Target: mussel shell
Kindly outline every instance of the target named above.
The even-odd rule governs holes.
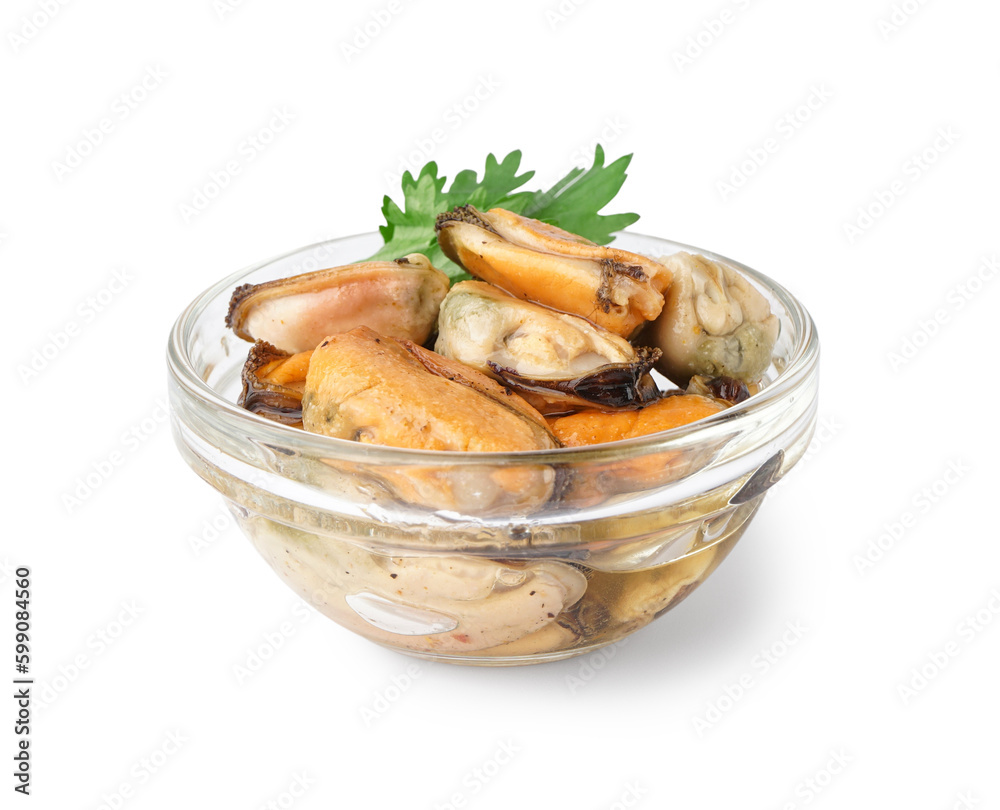
[[[267,374],[280,361],[289,359],[293,356],[264,341],[258,341],[251,347],[241,375],[243,385],[238,404],[249,411],[279,423],[298,427],[302,427],[302,390],[305,380],[304,375],[300,384],[279,384],[268,380]]]
[[[502,382],[524,397],[537,408],[544,412],[571,406],[584,407],[623,408],[636,407],[651,402],[660,395],[658,387],[649,373],[659,355],[659,350],[642,347],[637,353],[639,359],[634,363],[608,364],[591,373],[571,379],[528,378],[518,374],[513,370],[488,361],[489,368]]]
[[[751,397],[751,392],[747,383],[741,380],[725,376],[708,378],[702,375],[695,375],[690,379],[685,393],[712,397],[733,404],[738,404]]]

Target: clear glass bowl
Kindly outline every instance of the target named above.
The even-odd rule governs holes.
[[[484,454],[396,449],[334,439],[267,421],[236,406],[241,371],[249,346],[225,328],[224,319],[232,288],[363,259],[380,247],[377,233],[329,241],[291,252],[225,278],[198,296],[176,321],[167,349],[174,438],[187,463],[224,496],[238,523],[273,569],[294,591],[331,619],[378,644],[427,659],[475,665],[516,665],[561,659],[589,652],[635,632],[684,599],[719,565],[746,529],[769,488],[799,460],[812,436],[816,417],[819,348],[815,328],[806,310],[782,286],[738,263],[712,253],[661,239],[625,232],[614,245],[657,257],[684,249],[722,259],[740,268],[769,301],[782,326],[764,388],[756,396],[709,419],[651,436],[586,448]]]

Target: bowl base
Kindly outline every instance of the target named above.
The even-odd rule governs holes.
[[[605,647],[620,643],[622,639],[602,641],[583,646],[546,653],[535,653],[527,655],[497,656],[481,656],[436,654],[403,649],[375,642],[386,649],[411,657],[431,662],[474,667],[511,667],[554,662],[588,654]]]

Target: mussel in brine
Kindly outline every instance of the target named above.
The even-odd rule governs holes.
[[[540,414],[516,394],[477,371],[409,342],[381,336],[364,326],[328,338],[313,352],[303,396],[303,425],[308,431],[358,442],[413,449],[478,452],[509,452],[553,449],[560,446]],[[377,476],[402,500],[425,507],[485,514],[493,512],[527,513],[541,507],[555,491],[556,472],[548,465],[454,464],[446,459],[424,465],[356,471]]]
[[[303,423],[306,430],[346,439],[389,446],[439,450],[497,452],[553,448],[557,446],[542,417],[518,396],[506,391],[492,379],[416,345],[382,336],[364,326],[327,338],[313,351],[303,397]]]
[[[779,334],[779,321],[771,312],[769,303],[760,292],[734,268],[703,256],[681,252],[660,260],[674,273],[662,314],[641,336],[641,341],[660,349],[663,353],[655,367],[678,386],[686,386],[692,376],[729,377],[749,383],[758,382],[771,363],[772,352]]]
[[[302,427],[302,398],[312,350],[291,355],[264,341],[257,341],[251,348],[242,372],[243,387],[238,403],[241,407],[277,422],[296,427]]]
[[[728,404],[716,398],[696,395],[680,394],[664,397],[637,409],[610,411],[590,409],[548,420],[551,430],[565,447],[582,447],[637,438],[668,430],[713,416],[727,409]],[[564,505],[581,507],[598,503],[620,492],[629,492],[661,486],[686,475],[704,463],[707,450],[700,447],[692,449],[677,449],[638,452],[630,459],[624,454],[613,462],[576,466],[570,481],[559,497]]]
[[[551,225],[497,208],[484,213],[467,204],[439,216],[436,225],[438,241],[445,254],[475,277],[500,287],[520,298],[583,317],[621,337],[630,338],[644,324],[660,315],[664,301],[663,294],[671,279],[670,271],[655,260],[631,252],[598,245]]]
[[[517,642],[556,625],[559,615],[581,600],[588,583],[577,567],[555,560],[499,561],[457,553],[395,556],[375,553],[350,542],[326,535],[320,543],[316,535],[257,517],[246,526],[262,556],[288,579],[290,585],[319,611],[371,639],[394,647],[427,653],[469,653]]]
[[[729,406],[715,398],[690,394],[682,394],[663,398],[637,409],[611,412],[592,409],[549,420],[550,426],[562,445],[572,447],[585,446],[640,437],[678,427],[717,414]]]
[[[626,340],[579,317],[559,312],[517,298],[494,286],[476,280],[455,284],[441,305],[435,351],[492,376],[521,395],[540,412],[558,412],[581,406],[626,407],[645,403],[658,396],[658,388],[649,373],[659,350],[633,348]]]
[[[397,261],[372,261],[326,269],[255,285],[247,284],[237,287],[232,296],[226,322],[238,336],[247,340],[265,340],[284,352],[295,353],[314,349],[326,336],[364,325],[384,335],[423,343],[430,336],[440,304],[448,290],[449,279],[422,254],[411,254]]]

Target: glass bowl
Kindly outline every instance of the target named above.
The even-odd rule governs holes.
[[[815,429],[818,383],[818,339],[810,316],[789,292],[766,277],[716,254],[658,238],[623,232],[614,245],[655,257],[687,249],[736,265],[767,298],[782,327],[763,390],[749,400],[696,423],[646,437],[590,447],[510,453],[468,453],[398,449],[339,440],[271,422],[237,406],[241,371],[249,346],[223,325],[232,288],[361,260],[381,246],[377,233],[350,237],[308,246],[229,276],[199,295],[177,319],[167,347],[173,435],[181,454],[194,471],[222,493],[237,522],[270,566],[297,594],[335,622],[378,644],[425,659],[475,665],[514,665],[556,660],[584,654],[635,632],[683,600],[720,564],[746,529],[768,491],[801,457]]]

